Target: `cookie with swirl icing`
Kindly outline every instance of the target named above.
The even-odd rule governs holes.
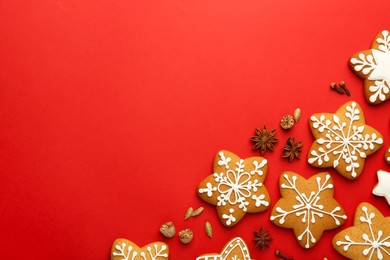
[[[227,227],[231,227],[237,224],[244,217],[246,213],[254,213],[261,212],[269,208],[270,202],[270,197],[266,188],[263,183],[267,173],[267,160],[261,157],[253,157],[242,159],[233,153],[225,150],[221,150],[216,155],[214,161],[213,173],[204,179],[197,187],[197,193],[200,198],[209,203],[216,206],[218,216],[222,224]]]

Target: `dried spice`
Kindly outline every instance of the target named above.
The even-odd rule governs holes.
[[[184,244],[187,244],[191,242],[193,238],[193,234],[192,230],[188,229],[184,229],[186,230],[181,230],[179,233],[179,237],[180,241]]]
[[[339,84],[340,88],[344,90],[344,92],[348,95],[346,96],[350,96],[350,92],[348,88],[346,86],[344,81],[341,81]]]
[[[201,214],[204,210],[204,208],[203,207],[199,207],[199,208],[192,212],[191,217],[197,216]]]
[[[302,109],[298,108],[294,111],[293,117],[296,124],[299,120],[301,115],[301,110]]]
[[[272,239],[273,238],[269,237],[269,232],[264,232],[263,228],[261,227],[259,232],[255,231],[254,232],[254,236],[255,236],[253,240],[256,244],[255,247],[259,247],[263,250],[266,247],[270,248],[270,244],[269,244]]]
[[[285,115],[285,117],[284,115],[280,121],[280,124],[283,129],[287,130],[292,128],[294,124],[294,118],[290,115]]]
[[[285,255],[278,250],[275,252],[275,255],[279,257],[283,260],[295,260],[292,258],[290,258]]]
[[[295,139],[293,138],[289,138],[287,139],[287,143],[284,147],[284,150],[282,154],[283,159],[284,158],[288,158],[289,162],[291,162],[296,158],[300,159],[301,148],[303,144],[303,142],[295,142]]]
[[[175,227],[173,223],[174,222],[168,222],[162,225],[161,224],[160,230],[161,234],[168,238],[172,238],[175,235],[176,231]]]
[[[193,212],[193,208],[191,207],[189,208],[188,208],[186,212],[185,219],[186,220],[191,217],[191,216]]]
[[[273,151],[274,149],[273,145],[277,142],[278,142],[278,140],[275,136],[276,129],[274,129],[270,131],[268,131],[266,125],[264,125],[262,130],[259,130],[257,127],[255,131],[256,132],[256,136],[251,137],[251,141],[252,140],[254,144],[253,149],[255,150],[259,149],[262,155],[266,152],[266,149]]]
[[[335,91],[339,93],[340,94],[344,94],[344,90],[338,87],[336,83],[332,82],[330,85],[330,88]]]
[[[205,225],[205,230],[207,235],[211,238],[212,238],[212,227],[210,223],[208,222],[206,222]]]

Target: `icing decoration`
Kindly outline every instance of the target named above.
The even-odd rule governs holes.
[[[390,145],[387,149],[387,151],[385,153],[385,159],[388,164],[390,164]]]
[[[355,179],[361,174],[363,167],[365,158],[380,148],[383,143],[382,135],[373,128],[365,124],[364,116],[360,106],[355,102],[352,101],[345,104],[334,114],[327,114],[325,113],[312,115],[310,119],[311,130],[316,140],[313,144],[308,155],[308,162],[313,166],[320,168],[332,167],[346,178]]]
[[[141,248],[140,249],[137,245],[130,241],[125,239],[116,239],[113,244],[111,252],[112,251],[111,260],[163,260],[168,259],[169,254],[169,250],[166,244],[161,242],[157,242],[151,243]]]
[[[384,217],[375,207],[368,203],[361,203],[357,208],[355,213],[354,226],[346,229],[337,234],[333,239],[333,247],[338,250],[339,253],[351,259],[390,259],[390,217]]]
[[[350,62],[352,69],[365,79],[366,96],[369,102],[373,104],[380,103],[390,98],[390,36],[388,30],[384,30],[379,34],[378,34],[370,50],[357,53],[350,60]]]
[[[280,189],[282,197],[273,208],[270,219],[273,223],[281,227],[288,228],[292,228],[297,237],[298,243],[305,248],[311,248],[317,243],[322,234],[323,230],[332,229],[336,228],[343,224],[347,217],[344,212],[339,203],[333,199],[333,181],[330,175],[326,173],[319,173],[307,180],[296,173],[290,172],[286,172],[280,176]]]
[[[237,238],[232,239],[229,243],[225,245],[220,254],[215,253],[202,255],[202,256],[197,257],[196,260],[250,260],[250,254],[246,244],[245,243],[240,237],[235,237]]]
[[[378,183],[374,188],[372,192],[374,195],[381,196],[385,197],[389,205],[390,205],[390,172],[382,171],[384,170],[379,170],[378,172],[377,170]]]
[[[263,211],[267,209],[269,205],[269,194],[263,184],[267,170],[267,160],[261,157],[253,157],[245,159],[241,159],[234,154],[228,151],[219,151],[215,157],[214,170],[214,174],[210,175],[201,182],[197,189],[197,193],[202,199],[211,204],[216,205],[218,214],[222,224],[229,227],[233,226],[239,222],[247,212],[254,213]]]

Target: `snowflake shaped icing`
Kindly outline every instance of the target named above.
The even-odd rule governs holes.
[[[220,254],[214,254],[216,253],[202,255],[202,256],[197,257],[196,260],[249,260],[251,259],[249,251],[246,244],[245,243],[240,237],[235,237],[237,238],[234,238],[225,245]]]
[[[390,98],[390,36],[388,30],[384,30],[377,35],[372,45],[372,49],[356,53],[350,60],[350,65],[354,72],[364,79],[365,92],[366,100],[372,104],[378,104]]]
[[[202,199],[211,204],[216,205],[218,215],[223,225],[228,227],[236,225],[244,216],[247,212],[254,213],[263,211],[267,209],[269,205],[269,195],[267,190],[263,184],[267,170],[267,160],[261,157],[253,157],[245,159],[241,159],[234,154],[228,151],[219,151],[215,158],[214,167],[214,174],[210,175],[201,182],[197,189],[197,193]]]
[[[169,254],[169,250],[168,246],[164,243],[158,242],[151,243],[141,248],[140,249],[137,245],[130,241],[125,239],[116,239],[113,244],[111,252],[112,252],[111,256],[111,260],[164,260],[168,259]]]
[[[313,166],[320,168],[334,167],[340,174],[349,179],[355,179],[361,174],[364,164],[365,158],[379,149],[383,143],[382,135],[375,129],[365,124],[364,115],[359,105],[352,101],[345,104],[334,114],[328,114],[324,113],[312,115],[310,119],[311,130],[316,140],[311,147],[308,156],[308,162]]]
[[[354,221],[354,226],[346,229],[337,234],[333,239],[333,247],[341,254],[351,259],[371,260],[378,259],[380,260],[385,259],[390,259],[390,217],[384,217],[375,207],[368,203],[361,203],[356,210]]]
[[[333,181],[331,177],[328,173],[320,173],[307,180],[296,173],[290,172],[286,172],[280,176],[280,189],[282,197],[273,208],[270,219],[273,223],[281,227],[293,229],[299,244],[305,248],[311,248],[316,244],[322,235],[323,231],[336,228],[343,224],[346,218],[344,211],[336,200],[333,199]]]

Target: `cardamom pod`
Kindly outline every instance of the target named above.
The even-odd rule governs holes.
[[[192,217],[200,215],[202,213],[204,209],[203,207],[199,207],[197,210],[193,211],[191,215]]]
[[[300,119],[301,114],[301,110],[302,109],[298,108],[294,111],[294,121],[297,122],[298,122],[299,118]]]
[[[189,208],[188,208],[185,216],[185,220],[186,220],[191,217],[191,216],[193,212],[193,208],[191,207]]]
[[[205,230],[207,235],[211,238],[212,238],[212,227],[210,223],[208,222],[206,222],[205,225]]]

